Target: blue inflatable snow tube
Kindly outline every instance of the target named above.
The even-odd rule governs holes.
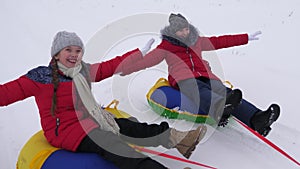
[[[190,121],[198,123],[205,123],[212,124],[212,125],[216,123],[212,118],[208,116],[208,114],[204,112],[200,109],[186,96],[178,90],[170,86],[167,80],[161,77],[149,91],[146,96],[147,98],[148,103],[153,110],[153,111],[162,116],[171,119],[178,119]]]
[[[41,169],[97,169],[101,168],[106,169],[117,169],[117,167],[109,161],[105,160],[98,155],[93,153],[76,153],[64,150],[61,149],[54,152],[50,155],[44,163]]]
[[[152,100],[168,108],[174,108],[176,107],[180,109],[181,110],[189,112],[189,113],[197,115],[198,114],[203,115],[207,115],[207,114],[197,108],[197,106],[186,96],[177,90],[169,86],[164,86],[157,88],[152,94],[150,97]]]

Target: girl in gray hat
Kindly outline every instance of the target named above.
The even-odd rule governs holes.
[[[71,32],[61,31],[56,34],[53,41],[51,51],[51,63],[47,66],[42,66],[32,69],[28,73],[13,81],[0,85],[0,106],[6,106],[15,102],[34,96],[38,107],[41,120],[41,125],[45,136],[49,143],[56,147],[76,152],[87,152],[96,153],[105,159],[110,161],[120,168],[129,169],[141,169],[166,168],[161,164],[138,152],[127,144],[127,142],[143,146],[157,146],[161,145],[167,148],[175,148],[187,158],[189,158],[196,146],[203,137],[206,131],[206,127],[201,125],[197,129],[189,131],[180,131],[169,127],[168,123],[164,122],[160,124],[148,124],[130,120],[125,118],[117,119],[111,114],[99,106],[91,92],[91,83],[100,81],[123,71],[128,67],[143,57],[143,53],[147,53],[147,48],[143,51],[136,49],[128,52],[123,55],[101,63],[89,64],[82,61],[82,57],[85,49],[82,41],[76,34]],[[147,43],[148,49],[151,44]]]

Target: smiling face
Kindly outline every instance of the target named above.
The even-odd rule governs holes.
[[[82,59],[83,52],[81,47],[77,46],[68,46],[64,48],[58,53],[58,54],[54,56],[56,60],[57,60],[63,64],[65,66],[69,68],[75,67],[77,65],[81,63]]]

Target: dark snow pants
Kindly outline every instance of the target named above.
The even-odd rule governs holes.
[[[195,79],[189,79],[178,82],[179,89],[183,93],[192,100],[193,100],[195,104],[199,107],[199,111],[201,111],[213,117],[216,117],[221,115],[225,101],[227,93],[228,93],[232,90],[224,85],[221,81],[202,77]],[[250,121],[253,115],[260,110],[255,106],[246,100],[242,99],[241,103],[231,114],[240,120],[247,125],[251,127]]]
[[[128,119],[121,118],[116,120],[120,128],[120,136],[112,133],[113,132],[104,131],[100,129],[95,129],[90,132],[83,140],[77,149],[78,152],[90,152],[99,154],[103,158],[107,160],[112,162],[116,166],[121,169],[167,169],[163,165],[152,159],[136,151],[126,143],[131,143],[142,146],[157,146],[162,145],[166,147],[169,145],[170,129],[167,122],[163,122],[160,124],[149,124],[132,121]]]

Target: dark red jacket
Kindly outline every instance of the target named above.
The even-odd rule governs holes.
[[[138,61],[133,65],[129,68],[124,71],[123,74],[124,75],[143,69],[153,66],[165,60],[168,65],[168,78],[169,82],[173,87],[177,87],[177,83],[181,80],[190,78],[205,77],[212,79],[219,79],[211,70],[209,64],[206,60],[202,59],[202,51],[207,51],[230,47],[239,45],[248,44],[248,34],[240,34],[238,35],[227,35],[216,37],[199,37],[194,45],[187,47],[176,45],[167,40],[163,39],[161,43],[153,50],[146,55],[143,59]]]
[[[98,125],[86,111],[77,111],[74,107],[76,103],[74,99],[74,88],[72,88],[72,79],[71,79],[61,74],[59,78],[60,82],[57,91],[57,110],[54,117],[52,116],[50,111],[52,102],[53,89],[52,78],[52,70],[51,66],[40,66],[40,67],[33,69],[26,74],[17,79],[2,85],[0,85],[0,106],[5,106],[32,96],[34,96],[38,107],[41,121],[41,125],[47,140],[55,147],[63,148],[68,150],[75,151],[83,138],[93,129],[98,127]],[[86,64],[90,73],[92,82],[98,82],[106,78],[110,77],[115,73],[122,71],[126,66],[132,64],[137,60],[141,59],[142,55],[140,51],[136,49],[123,55],[102,63],[92,64]],[[56,122],[57,117],[60,119],[60,123],[57,127]]]

